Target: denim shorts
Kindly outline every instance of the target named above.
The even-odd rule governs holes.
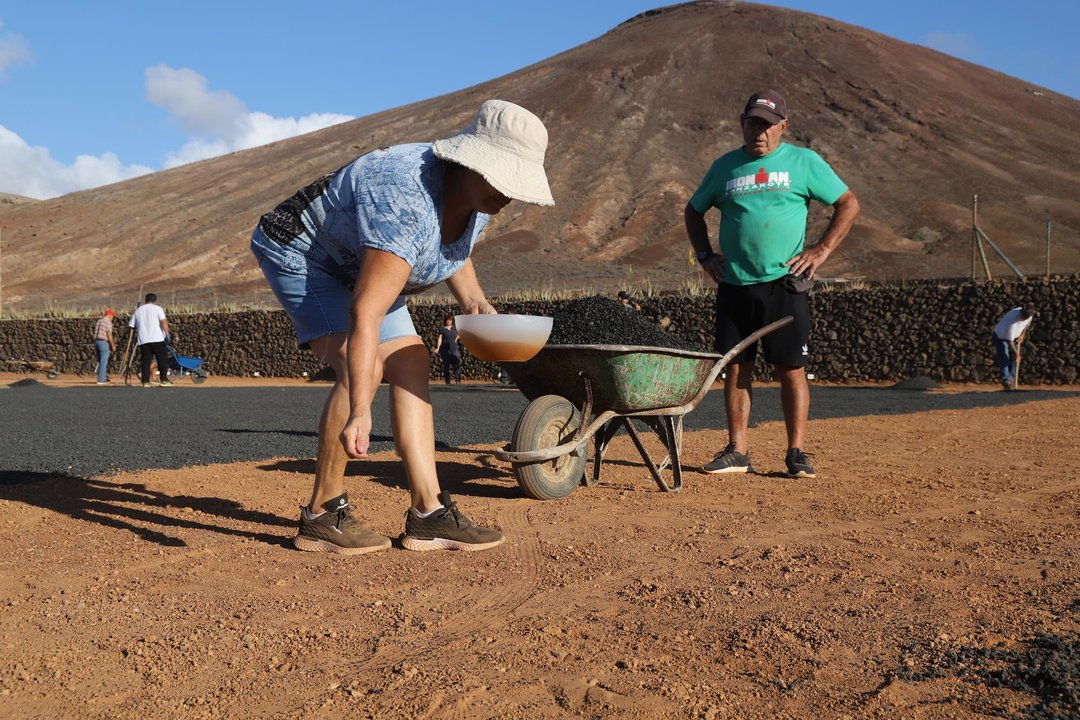
[[[288,315],[296,333],[300,349],[309,348],[309,341],[334,333],[347,333],[350,329],[350,310],[355,282],[355,270],[350,272],[337,264],[321,246],[304,238],[298,238],[285,245],[272,241],[256,228],[252,235],[251,248],[273,293]],[[379,342],[384,343],[401,337],[417,335],[404,297],[399,296],[388,310],[380,326]]]

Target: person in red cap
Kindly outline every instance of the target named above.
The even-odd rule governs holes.
[[[110,356],[116,349],[113,332],[113,319],[116,313],[111,309],[106,309],[102,317],[97,320],[94,327],[93,338],[98,359],[97,374],[97,385],[106,385],[109,381],[107,372]]]
[[[754,331],[789,314],[795,321],[763,337],[764,360],[772,364],[779,383],[787,433],[786,474],[791,477],[815,477],[815,472],[804,451],[810,398],[805,369],[809,356],[810,319],[808,293],[817,271],[849,232],[861,207],[854,194],[817,152],[782,142],[789,125],[787,102],[780,92],[769,89],[752,94],[740,115],[743,145],[715,160],[684,210],[685,227],[701,267],[717,282],[715,349],[724,353]],[[707,473],[751,473],[748,439],[753,374],[757,349],[755,342],[728,364],[725,386],[729,444],[700,469]],[[835,208],[824,234],[810,248],[805,246],[807,212],[811,199]],[[719,254],[711,246],[704,214],[712,208],[720,210]]]

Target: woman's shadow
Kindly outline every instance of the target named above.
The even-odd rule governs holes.
[[[182,519],[161,510],[188,509],[238,522],[245,522],[282,527],[292,526],[294,521],[269,513],[246,509],[237,502],[220,498],[168,494],[150,489],[144,484],[111,482],[104,479],[76,477],[62,474],[15,471],[0,471],[0,498],[43,508],[76,519],[131,532],[147,541],[170,547],[182,547],[188,545],[183,539],[167,533],[168,528],[182,528],[209,531],[232,536],[250,538],[273,545],[287,545],[289,537],[240,529],[223,524],[213,524],[192,519]]]

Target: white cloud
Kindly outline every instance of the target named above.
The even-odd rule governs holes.
[[[33,58],[28,44],[22,36],[17,34],[8,32],[0,35],[0,80],[6,79],[7,68],[19,62],[30,62]],[[2,21],[0,21],[0,28],[4,27]]]
[[[178,150],[168,154],[164,167],[172,167],[289,138],[350,120],[352,116],[328,113],[316,113],[297,118],[277,118],[262,112],[251,112],[242,101],[226,91],[211,91],[204,76],[187,68],[175,69],[163,64],[146,70],[146,91],[149,102],[165,109],[187,134],[195,136]]]
[[[965,33],[954,33],[935,31],[923,35],[923,44],[931,48],[961,59],[972,60],[978,57],[981,53],[981,47],[975,39]]]
[[[153,104],[164,108],[190,138],[179,150],[168,153],[164,160],[164,167],[169,168],[289,138],[353,119],[345,114],[315,113],[298,118],[279,118],[260,112],[251,112],[242,101],[227,91],[211,91],[206,78],[189,68],[174,69],[164,64],[146,70],[146,97]],[[65,165],[52,158],[47,147],[31,146],[15,133],[0,125],[0,192],[41,199],[46,199],[154,172],[154,168],[138,165],[124,165],[115,153],[108,152],[99,156],[79,155],[71,165]],[[18,53],[4,54],[5,47],[18,47],[15,43],[5,46],[2,41],[13,36],[0,36],[0,73],[5,66],[5,58],[19,59]]]
[[[39,199],[46,199],[76,191],[108,184],[150,173],[154,169],[139,165],[123,165],[114,153],[106,153],[100,156],[79,155],[71,165],[64,165],[53,158],[47,148],[31,146],[15,133],[0,125],[0,192],[9,193]]]
[[[207,79],[195,71],[185,68],[177,70],[162,64],[145,70],[147,99],[153,104],[165,109],[187,134],[208,135],[226,138],[237,134],[239,124],[248,113],[246,105],[227,91],[209,91]]]

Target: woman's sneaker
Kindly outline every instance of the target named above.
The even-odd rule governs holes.
[[[793,448],[788,450],[785,461],[787,470],[787,476],[794,478],[815,478],[815,473],[808,460],[807,454],[798,448]]]
[[[504,536],[499,531],[477,527],[457,508],[448,493],[443,492],[439,496],[442,508],[425,517],[421,517],[413,507],[406,512],[405,532],[402,538],[402,544],[406,549],[415,551],[450,550],[479,551],[494,547],[504,542]]]
[[[391,547],[390,539],[373,532],[367,528],[349,512],[347,492],[323,504],[324,513],[314,518],[309,518],[306,508],[301,508],[298,534],[294,539],[294,546],[298,549],[311,552],[323,552],[350,555],[370,553]]]
[[[715,455],[712,461],[700,467],[703,472],[712,474],[731,473],[742,473],[753,472],[749,454],[737,453],[735,443],[730,443],[723,450]]]

